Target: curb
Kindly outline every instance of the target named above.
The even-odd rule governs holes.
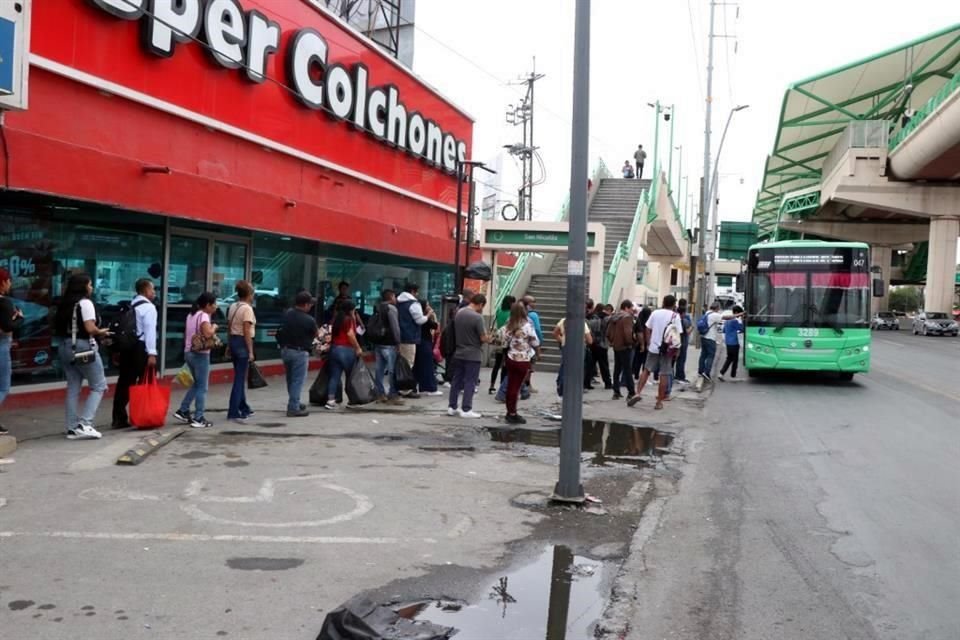
[[[181,435],[187,430],[184,428],[177,428],[154,435],[149,436],[142,440],[136,445],[118,458],[115,464],[122,465],[138,465],[146,458],[162,447]]]

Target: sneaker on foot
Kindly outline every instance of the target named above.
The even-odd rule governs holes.
[[[77,426],[67,432],[66,438],[71,440],[88,439],[100,439],[103,435],[90,425],[77,424]]]
[[[0,435],[7,435],[9,434],[9,430],[1,424],[0,425]]]
[[[229,420],[234,423],[244,425],[248,424],[248,420],[246,417],[240,416],[242,417],[230,418]]]
[[[705,373],[700,375],[706,382],[712,382],[712,379],[710,375]]]
[[[295,411],[287,411],[286,414],[287,417],[305,417],[309,415],[309,411],[302,409]]]
[[[526,424],[527,421],[520,415],[511,415],[507,414],[505,418],[505,421],[510,424]]]
[[[725,377],[723,374],[719,374],[721,375],[718,375],[718,380],[721,381],[726,381]]]
[[[475,419],[482,418],[482,414],[472,410],[470,411],[460,411],[459,415],[462,418]]]
[[[450,416],[455,416],[459,415],[459,414],[456,408],[454,408],[448,407],[447,411],[447,415]]]
[[[620,393],[616,393],[616,391],[612,396],[612,400],[619,400],[623,398],[623,397]]]
[[[178,410],[173,413],[173,417],[180,422],[185,424],[189,424],[192,419],[190,412],[188,411],[185,412],[180,410]]]
[[[386,400],[387,404],[395,406],[402,406],[405,404],[403,400],[398,397],[391,397]]]
[[[200,429],[203,428],[208,428],[214,425],[201,416],[202,417],[195,417],[190,421],[189,426],[192,428]]]
[[[336,403],[332,401],[329,401],[324,405],[325,409],[330,410],[332,411],[337,409]]]
[[[445,395],[442,391],[438,390],[435,391],[423,392],[423,395],[430,396],[440,396]]]

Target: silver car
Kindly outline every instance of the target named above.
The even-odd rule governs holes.
[[[890,330],[899,330],[900,328],[899,321],[893,312],[883,311],[875,313],[875,314],[871,322],[871,328],[875,330],[885,329]]]
[[[949,335],[955,337],[960,333],[960,325],[950,317],[947,313],[939,312],[921,312],[914,317],[912,326],[914,335]]]

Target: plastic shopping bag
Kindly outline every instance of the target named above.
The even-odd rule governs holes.
[[[268,386],[268,384],[256,364],[250,361],[247,375],[247,386],[250,390],[262,388]]]
[[[398,356],[396,360],[395,369],[395,374],[396,386],[399,391],[414,391],[417,387],[417,381],[410,365],[404,357]]]
[[[169,405],[171,389],[168,385],[160,384],[157,379],[155,369],[151,367],[147,371],[144,382],[130,387],[129,414],[131,424],[139,429],[158,428],[164,426]]]
[[[373,376],[366,365],[362,360],[358,360],[349,374],[346,388],[349,404],[354,405],[359,405],[368,404],[375,401],[377,397],[377,393],[375,383]]]
[[[181,385],[187,388],[192,387],[195,381],[191,371],[188,365],[184,364],[175,376],[174,379]]]

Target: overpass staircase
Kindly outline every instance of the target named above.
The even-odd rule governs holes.
[[[603,251],[603,264],[605,276],[614,264],[619,267],[618,257],[623,253],[623,246],[627,244],[637,216],[638,207],[651,184],[651,180],[605,178],[599,180],[588,209],[588,222],[602,223],[606,230],[606,239]],[[552,330],[564,315],[566,307],[567,266],[568,262],[566,254],[557,254],[547,274],[533,275],[526,293],[535,297],[545,340],[542,362],[536,368],[542,371],[557,371],[560,363],[560,347],[551,334]],[[589,280],[589,260],[585,266],[585,277]]]

